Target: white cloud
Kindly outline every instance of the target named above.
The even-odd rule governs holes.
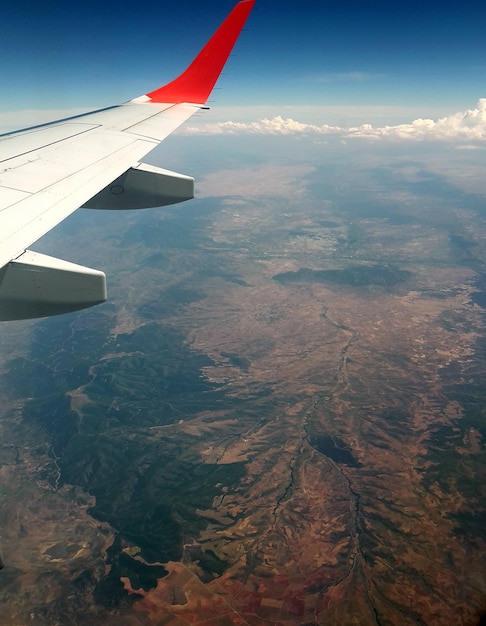
[[[204,123],[204,118],[199,118],[198,123],[184,126],[177,133],[187,135],[249,134],[291,136],[324,136],[342,139],[353,138],[363,138],[371,140],[446,140],[460,142],[486,142],[486,98],[480,98],[476,108],[443,116],[435,119],[420,117],[409,123],[395,124],[384,124],[385,119],[396,121],[402,116],[417,114],[416,110],[398,109],[383,106],[369,107],[282,107],[283,115],[269,116],[274,107],[251,107],[240,109],[223,108],[220,114],[238,117],[244,114],[246,119],[239,121],[222,121],[215,123]],[[8,112],[0,112],[0,133],[7,132],[86,112],[86,109],[41,111],[31,110]],[[266,115],[256,121],[248,121],[248,115],[262,115]],[[318,124],[315,120],[324,118],[335,123]],[[370,120],[374,123],[352,123],[364,119]]]
[[[305,135],[331,135],[343,138],[355,138],[404,140],[423,140],[482,141],[486,140],[486,98],[481,98],[478,103],[477,108],[443,117],[436,120],[419,118],[409,123],[393,125],[377,126],[370,124],[347,127],[325,124],[320,125],[301,122],[288,117],[276,116],[270,119],[265,118],[252,122],[235,122],[231,121],[187,127],[183,130],[183,134],[264,134],[300,136]]]
[[[325,125],[320,126],[296,121],[290,118],[282,118],[280,115],[270,119],[265,118],[255,122],[234,122],[230,121],[203,125],[196,127],[188,127],[182,131],[185,134],[237,134],[241,133],[260,134],[291,135],[300,134],[324,134],[330,132],[342,132],[341,127]]]

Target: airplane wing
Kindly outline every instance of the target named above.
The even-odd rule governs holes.
[[[0,136],[0,320],[23,319],[53,315],[85,308],[106,300],[106,280],[103,272],[27,250],[29,246],[80,207],[99,209],[129,209],[162,206],[194,198],[194,178],[142,163],[143,157],[196,112],[204,106],[256,0],[242,0],[234,8],[209,41],[185,71],[172,82],[126,103],[24,130]]]

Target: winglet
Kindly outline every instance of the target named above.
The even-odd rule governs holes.
[[[255,0],[243,0],[238,3],[187,69],[173,81],[145,95],[153,102],[176,103],[186,102],[187,103],[204,104],[207,100],[254,5]]]

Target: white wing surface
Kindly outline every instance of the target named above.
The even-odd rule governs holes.
[[[142,163],[143,157],[196,112],[203,108],[256,0],[245,0],[239,2],[189,67],[174,81],[154,91],[124,104],[21,131],[0,136],[0,320],[22,319],[52,315],[92,306],[106,299],[105,275],[101,272],[28,251],[28,247],[78,208],[115,209],[143,208],[171,204],[193,198],[195,179]]]

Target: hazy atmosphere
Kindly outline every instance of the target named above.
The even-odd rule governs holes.
[[[0,530],[4,567],[0,574],[1,624],[28,625],[286,625],[477,625],[486,611],[485,456],[486,280],[486,45],[483,32],[486,9],[434,3],[395,6],[385,3],[314,4],[258,0],[211,101],[211,110],[197,114],[149,155],[147,162],[196,177],[196,199],[179,205],[140,211],[78,211],[31,248],[105,271],[108,279],[108,302],[88,310],[47,319],[0,323]],[[235,3],[219,0],[207,6],[191,2],[122,7],[113,3],[74,5],[20,3],[7,7],[0,26],[2,47],[0,133],[131,99],[173,78],[187,65]]]

